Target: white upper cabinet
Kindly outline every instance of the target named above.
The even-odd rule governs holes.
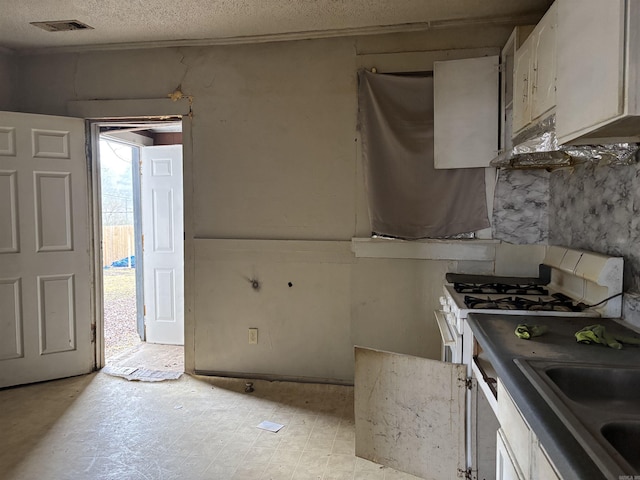
[[[533,51],[531,38],[527,40],[520,49],[516,50],[514,57],[514,82],[513,117],[513,133],[520,131],[531,122],[531,69]]]
[[[516,26],[502,50],[501,55],[501,100],[500,147],[501,151],[507,150],[512,147],[514,89],[515,53],[521,46],[533,30],[536,25]],[[524,62],[529,62],[529,59],[525,59]]]
[[[556,5],[553,4],[543,18],[536,28],[536,32],[532,37],[534,44],[534,50],[532,94],[532,104],[531,111],[532,119],[536,119],[552,109],[556,104],[556,43],[557,21],[557,12]]]
[[[499,99],[499,56],[488,56],[468,59],[434,62],[434,167],[438,169],[488,167],[490,162],[497,154],[498,149]]]
[[[534,121],[543,118],[545,114],[551,113],[556,103],[556,43],[557,21],[557,10],[555,2],[547,12],[521,47],[516,50],[514,60],[513,132],[517,134]]]
[[[561,144],[567,143],[580,144],[612,143],[619,141],[640,141],[640,76],[638,69],[640,62],[640,2],[636,0],[558,0],[558,68],[556,124],[558,140]]]

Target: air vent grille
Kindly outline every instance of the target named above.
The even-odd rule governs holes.
[[[49,32],[73,31],[76,30],[92,29],[94,28],[77,20],[62,20],[60,21],[52,21],[34,22],[30,22],[30,24]]]

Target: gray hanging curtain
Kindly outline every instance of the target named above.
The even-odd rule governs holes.
[[[361,71],[359,75],[359,121],[365,170],[365,177],[372,231],[376,234],[408,239],[445,237],[474,231],[489,227],[485,193],[484,168],[437,170],[433,168],[433,78],[377,74]]]

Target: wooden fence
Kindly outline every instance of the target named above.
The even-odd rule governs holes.
[[[133,225],[120,225],[118,226],[103,226],[103,266],[110,266],[112,262],[135,255],[135,246],[134,229]]]

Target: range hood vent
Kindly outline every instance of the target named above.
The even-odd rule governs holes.
[[[558,145],[555,127],[555,115],[551,115],[537,124],[531,127],[514,138],[514,147],[509,150],[502,152],[490,162],[491,167],[511,169],[543,169],[550,170],[571,166],[589,161],[610,165],[630,165],[636,161],[636,155],[640,148],[638,144],[632,143],[626,143],[599,145]]]
[[[71,31],[78,30],[93,29],[94,28],[77,20],[63,20],[59,21],[52,21],[34,22],[30,22],[30,24],[49,32],[54,32]]]

